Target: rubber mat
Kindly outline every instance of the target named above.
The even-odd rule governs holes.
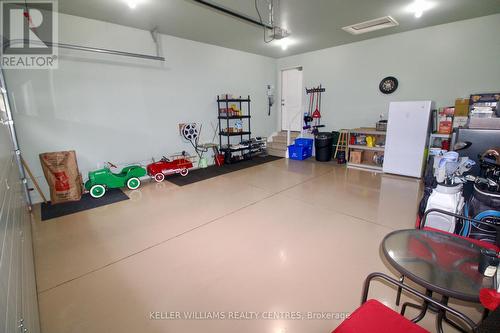
[[[207,168],[194,170],[189,172],[187,176],[183,177],[178,174],[167,177],[164,179],[179,186],[183,186],[219,176],[225,174],[270,162],[281,159],[283,158],[269,155],[264,157],[254,157],[250,160],[242,161],[234,164],[224,165],[220,167],[216,166],[211,166]]]
[[[77,201],[63,203],[54,205],[42,203],[41,206],[41,220],[43,221],[79,212],[103,206],[126,200],[130,199],[121,189],[108,189],[103,197],[96,199],[92,197],[87,193],[82,196],[81,200]]]

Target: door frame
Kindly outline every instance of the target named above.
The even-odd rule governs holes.
[[[295,66],[285,67],[280,69],[279,78],[279,92],[280,94],[279,99],[280,103],[279,110],[280,108],[278,123],[278,130],[281,131],[285,131],[288,129],[283,128],[283,77],[283,73],[286,71],[293,70],[297,69],[303,73],[305,68],[301,65],[297,65]],[[303,96],[301,96],[301,109],[303,109],[303,102],[304,104]],[[302,73],[302,91],[304,88],[304,78]]]

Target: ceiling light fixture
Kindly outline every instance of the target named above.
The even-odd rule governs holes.
[[[424,11],[426,11],[432,9],[435,5],[435,3],[430,1],[424,0],[416,0],[406,8],[408,11],[413,13],[415,17],[415,18],[419,18],[423,15]]]
[[[145,1],[143,0],[125,0],[126,3],[130,9],[135,9],[137,6],[139,4]]]
[[[283,51],[287,50],[289,45],[293,44],[293,41],[289,38],[290,34],[290,32],[284,28],[278,27],[279,26],[274,26],[274,28],[270,31],[269,35],[270,41],[275,41],[275,44],[280,46]]]
[[[274,39],[274,44],[280,46],[283,51],[286,51],[290,45],[291,45],[295,44],[295,40],[289,37],[285,37],[287,38],[278,39]]]
[[[290,34],[290,32],[284,28],[282,28],[278,26],[274,26],[273,30],[271,31],[270,36],[273,40],[279,40],[287,38]]]

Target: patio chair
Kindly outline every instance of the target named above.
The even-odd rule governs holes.
[[[476,333],[496,333],[500,332],[500,314],[499,299],[495,306],[495,302],[491,302],[491,294],[497,294],[496,291],[482,292],[482,294],[488,294],[487,298],[492,311],[479,325],[475,324],[469,317],[450,307],[442,304],[430,297],[382,273],[372,273],[366,278],[364,286],[362,301],[362,305],[337,327],[332,333],[430,333],[428,331],[376,300],[367,300],[371,281],[376,278],[406,291],[414,296],[430,303],[437,309],[444,311],[448,314],[457,318],[465,324],[467,330]],[[481,300],[483,301],[484,295]]]

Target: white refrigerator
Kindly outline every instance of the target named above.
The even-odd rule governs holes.
[[[383,172],[400,175],[421,178],[424,168],[427,141],[429,136],[431,111],[434,107],[433,101],[406,101],[404,102],[390,102],[388,121],[383,168]]]

